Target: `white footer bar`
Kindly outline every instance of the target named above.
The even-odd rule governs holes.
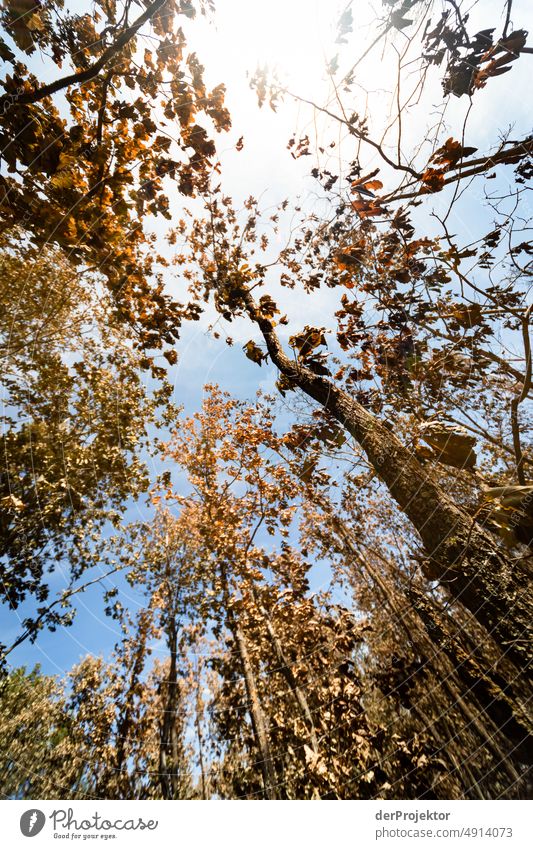
[[[526,801],[398,802],[332,801],[261,802],[249,801],[124,802],[120,801],[2,801],[0,805],[1,828],[0,841],[4,847],[44,847],[79,844],[134,849],[138,847],[183,847],[189,849],[287,849],[294,847],[309,849],[403,849],[427,849],[504,847],[508,849],[533,849],[533,805]]]

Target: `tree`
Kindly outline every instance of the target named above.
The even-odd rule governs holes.
[[[71,620],[68,599],[85,570],[98,561],[97,544],[104,530],[118,525],[128,500],[137,496],[149,484],[141,452],[146,449],[149,427],[155,426],[158,408],[167,401],[168,393],[164,386],[151,393],[140,378],[140,356],[134,352],[131,336],[113,319],[110,298],[98,292],[99,278],[90,274],[91,288],[57,249],[33,249],[18,231],[4,234],[0,252],[1,290],[0,348],[4,367],[3,378],[2,452],[4,460],[0,478],[0,554],[3,560],[2,596],[13,610],[27,598],[37,601],[37,611],[24,622],[26,635],[33,638],[45,624],[55,627]],[[49,603],[48,578],[60,562],[65,564],[67,575],[64,604]]]
[[[487,207],[497,220],[472,244],[457,245],[443,218],[439,233],[415,231],[414,208],[425,202],[427,208],[436,192],[474,178],[488,179],[493,168],[514,168],[517,204],[521,201],[532,153],[530,140],[506,141],[471,162],[475,149],[440,135],[440,124],[429,140],[432,150],[425,162],[427,144],[413,149],[406,161],[422,160],[416,167],[404,164],[400,133],[416,104],[407,103],[392,123],[398,133],[398,159],[394,162],[371,137],[366,117],[348,113],[336,86],[340,112],[329,116],[344,126],[348,139],[361,141],[361,154],[339,174],[314,169],[332,205],[329,220],[308,220],[278,257],[269,252],[267,223],[253,197],[240,218],[219,185],[214,186],[204,219],[193,222],[189,232],[191,294],[197,303],[211,299],[224,320],[246,317],[252,322],[263,348],[253,338],[245,346],[246,355],[260,365],[267,359],[278,369],[280,391],[299,390],[338,423],[363,451],[366,462],[416,531],[422,546],[425,574],[442,584],[492,635],[520,671],[528,661],[527,636],[532,616],[526,587],[528,551],[509,552],[499,539],[493,519],[516,533],[512,544],[531,542],[526,489],[508,491],[513,503],[505,502],[506,486],[524,486],[529,458],[517,411],[531,390],[526,287],[530,272],[519,214],[508,210],[512,194],[488,200]],[[491,482],[474,475],[477,434],[487,442],[498,441],[475,415],[468,431],[453,419],[465,420],[454,399],[459,387],[461,401],[502,391],[502,382],[508,405],[515,468],[491,468]],[[340,293],[329,329],[297,325],[286,346],[283,315],[277,305],[286,286],[312,293],[322,287]],[[482,41],[473,68],[475,90],[515,59],[503,42]],[[496,351],[500,324],[523,337],[525,368],[517,369]],[[441,468],[450,464],[463,470],[462,485],[471,480],[470,504],[442,486]],[[469,43],[458,12],[454,32],[461,31],[447,59],[450,74]],[[401,62],[418,61],[422,86],[428,58],[420,41],[413,37]],[[365,169],[365,145],[377,150],[388,169],[382,181]],[[430,447],[416,452],[396,435],[410,423]],[[295,158],[309,153],[309,138],[288,142]],[[480,507],[480,489],[487,488],[487,499],[497,499],[496,511]],[[424,38],[450,44],[444,23],[439,31]],[[324,353],[326,336],[331,333],[333,353],[329,360]],[[510,244],[506,254],[497,249],[505,230]],[[398,186],[380,196],[385,180],[398,180]],[[391,11],[390,26],[398,28],[394,15],[416,3]],[[277,87],[270,100],[289,95]],[[467,258],[475,258],[473,269],[463,270]],[[375,381],[372,391],[364,389],[365,381]],[[449,199],[452,207],[459,191],[454,189]],[[429,4],[421,4],[421,16],[427,15]],[[351,97],[350,79],[342,82]],[[275,267],[279,267],[278,281],[272,280]],[[325,155],[325,141],[316,154]]]
[[[528,758],[527,719],[508,681],[505,661],[480,627],[458,604],[451,611],[441,592],[407,567],[392,515],[385,520],[383,501],[367,504],[365,525],[357,520],[358,503],[348,485],[337,506],[328,499],[331,477],[318,465],[326,458],[304,438],[302,424],[287,434],[276,431],[269,402],[241,403],[210,387],[201,412],[176,423],[165,453],[188,477],[188,492],[176,492],[167,474],[154,491],[155,519],[127,527],[116,541],[118,556],[132,586],[144,596],[134,617],[112,591],[107,605],[123,631],[110,661],[88,656],[61,683],[37,676],[20,679],[41,698],[41,709],[29,711],[46,751],[38,778],[29,775],[25,759],[15,779],[22,795],[54,793],[59,781],[68,798],[331,798],[516,798],[524,793]],[[7,740],[24,738],[25,711],[13,710],[13,697],[6,695],[3,723]],[[310,592],[312,562],[330,563],[331,583],[319,592]],[[68,747],[69,769],[53,777],[49,770],[63,751],[56,740]],[[14,672],[4,683],[6,694],[18,678]],[[164,657],[151,662],[155,646]]]
[[[189,607],[189,616],[225,646],[224,652],[211,650],[211,662],[220,680],[212,706],[212,736],[219,740],[213,784],[221,795],[275,798],[345,798],[387,795],[393,775],[415,771],[419,788],[429,788],[431,770],[440,769],[423,740],[396,738],[390,752],[386,727],[368,722],[362,698],[365,685],[357,655],[365,632],[346,608],[333,604],[327,591],[315,599],[309,597],[308,573],[310,566],[288,542],[299,500],[306,497],[300,469],[279,460],[287,439],[275,433],[269,399],[254,405],[237,402],[211,387],[201,413],[179,424],[167,448],[168,457],[187,471],[191,493],[180,496],[169,487],[164,500],[182,505],[176,528],[184,546],[172,583],[175,589],[185,579],[189,586],[202,585],[200,609]],[[265,540],[280,540],[281,548],[276,552]],[[196,574],[189,572],[194,561]]]
[[[165,688],[169,667],[167,663],[156,663],[149,668],[150,647],[149,641],[154,632],[149,611],[143,610],[127,630],[122,641],[117,646],[111,662],[106,663],[100,658],[88,656],[71,671],[68,707],[83,742],[90,754],[83,773],[83,794],[99,798],[140,799],[169,798],[165,793],[161,794],[160,757],[160,730],[166,711]],[[185,728],[180,709],[176,718],[177,723],[174,767],[176,771],[174,787],[176,795],[171,798],[190,798],[192,794],[189,754],[184,737]],[[175,700],[181,709],[182,703]]]
[[[318,202],[286,201],[266,214],[253,196],[241,208],[227,195],[213,137],[230,125],[222,86],[206,91],[201,67],[178,24],[194,14],[191,3],[155,0],[137,14],[127,0],[118,8],[101,3],[90,15],[67,16],[53,3],[31,10],[8,3],[1,15],[6,37],[0,51],[11,68],[0,101],[4,162],[2,216],[10,231],[1,247],[6,315],[0,340],[8,367],[1,553],[6,565],[6,598],[13,608],[33,594],[40,606],[15,643],[71,619],[71,598],[95,580],[90,564],[123,570],[145,599],[134,617],[115,588],[106,594],[107,611],[118,620],[123,634],[110,660],[88,656],[60,684],[34,673],[14,672],[4,678],[4,724],[16,750],[26,724],[43,738],[41,770],[34,777],[4,754],[6,795],[64,794],[127,798],[517,798],[528,793],[532,727],[528,717],[533,529],[531,470],[530,216],[524,186],[532,171],[533,142],[518,113],[505,133],[496,124],[503,87],[526,71],[531,51],[511,0],[492,26],[478,4],[386,0],[364,49],[359,48],[349,5],[339,21],[336,54],[328,64],[328,97],[312,101],[259,71],[252,80],[261,104],[296,101],[314,123],[288,140],[288,156],[311,157]],[[178,420],[158,354],[174,365],[181,323],[214,311],[217,339],[234,323],[252,328],[242,352],[258,366],[271,366],[278,395],[241,402],[209,386],[201,412]],[[147,522],[121,527],[121,511],[148,486],[140,454],[160,419],[172,432]],[[56,558],[69,563],[68,590],[49,603],[47,573]],[[372,61],[378,49],[389,75],[380,98],[373,96]],[[22,733],[9,711],[41,694],[46,711],[22,712]],[[163,248],[150,218],[176,219]],[[48,83],[36,51],[67,71]],[[179,302],[169,294],[169,253],[178,274]],[[139,376],[141,368],[163,382],[153,396]],[[206,211],[177,209],[182,197],[199,198]],[[328,572],[320,592],[312,592],[314,566]],[[53,764],[66,753],[71,761],[52,779]],[[282,250],[272,236],[289,234]],[[156,645],[165,659],[151,661]]]
[[[531,734],[527,713],[523,711],[519,692],[513,691],[512,671],[506,668],[505,660],[472,617],[457,605],[450,609],[439,592],[418,577],[409,565],[408,548],[399,544],[396,526],[380,514],[384,505],[367,500],[364,504],[365,523],[361,522],[359,500],[348,487],[341,506],[333,505],[317,487],[309,491],[305,536],[308,545],[333,559],[336,571],[353,589],[358,609],[367,611],[372,625],[367,634],[369,677],[375,676],[376,686],[396,702],[399,710],[406,708],[422,735],[429,734],[440,756],[448,761],[446,773],[437,778],[441,793],[450,778],[453,784],[444,791],[449,796],[490,798],[498,787],[498,795],[525,793]],[[458,777],[462,768],[468,780],[458,789]]]
[[[76,727],[66,709],[61,686],[51,677],[42,675],[36,666],[30,673],[23,668],[15,669],[0,683],[0,726],[2,730],[0,750],[0,792],[3,798],[36,799],[70,796],[75,792],[84,767],[84,759],[89,753],[81,746]]]
[[[4,798],[45,799],[121,798],[126,799],[169,798],[161,795],[159,771],[159,726],[165,709],[164,688],[169,664],[156,662],[144,678],[139,675],[149,656],[146,643],[146,616],[138,618],[137,629],[125,635],[110,662],[88,655],[61,680],[42,675],[37,667],[28,674],[25,669],[15,669],[2,679],[0,698],[0,722],[2,741],[0,752],[0,792]],[[180,713],[186,697],[178,703],[175,757],[174,798],[191,798],[193,794],[189,748],[185,738],[185,713]]]
[[[155,673],[160,698],[158,776],[163,799],[185,798],[192,793],[187,769],[187,754],[184,742],[187,712],[192,708],[186,706],[191,699],[194,677],[189,652],[194,649],[195,643],[189,627],[194,606],[199,604],[201,591],[198,582],[194,529],[190,528],[187,514],[174,519],[168,510],[158,508],[152,522],[130,529],[126,545],[121,545],[122,556],[128,569],[128,581],[137,588],[142,588],[147,598],[146,614],[152,628],[164,641],[169,660]],[[128,740],[129,717],[125,712],[120,732],[120,739]],[[137,640],[139,663],[143,662],[147,650],[146,641]],[[141,543],[141,558],[132,557],[132,543],[134,539]],[[200,695],[196,692],[196,702]]]
[[[23,227],[36,245],[60,245],[73,263],[98,269],[108,285],[117,314],[136,330],[138,345],[147,350],[174,341],[183,315],[195,315],[183,310],[165,293],[157,270],[165,260],[152,247],[154,241],[145,225],[145,215],[170,217],[168,189],[190,196],[204,187],[216,149],[208,133],[229,128],[230,120],[224,105],[224,85],[208,92],[203,81],[203,68],[195,53],[186,54],[186,41],[181,23],[195,17],[197,6],[204,14],[212,4],[185,0],[152,0],[137,17],[133,0],[118,3],[101,0],[86,14],[64,13],[62,0],[27,8],[14,1],[6,3],[1,18],[4,36],[0,44],[1,54],[10,69],[3,82],[4,93],[0,99],[0,144],[8,175],[0,177],[2,196],[0,208],[4,225]],[[50,66],[55,70],[55,78],[47,82]],[[207,130],[197,120],[202,114],[207,121]],[[37,57],[47,58],[39,65]]]

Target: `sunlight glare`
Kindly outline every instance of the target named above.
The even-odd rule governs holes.
[[[267,3],[255,3],[244,0],[228,0],[218,7],[224,22],[224,28],[227,33],[231,32],[231,55],[227,55],[228,64],[237,63],[253,73],[256,68],[267,65],[271,72],[276,72],[283,84],[301,89],[323,80],[326,52],[331,52],[337,16],[335,3],[325,4],[315,0],[271,0]]]

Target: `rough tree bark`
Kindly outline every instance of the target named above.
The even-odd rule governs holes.
[[[497,543],[496,539],[447,495],[419,461],[383,423],[331,380],[318,375],[285,353],[270,320],[264,317],[249,291],[242,288],[240,293],[246,312],[262,333],[270,358],[282,374],[297,387],[327,410],[352,436],[366,453],[367,459],[402,511],[409,519],[421,538],[427,557],[425,573],[445,587],[454,598],[468,608],[499,644],[508,658],[522,671],[531,654],[527,638],[533,619],[531,602],[523,582],[517,578],[512,560]]]

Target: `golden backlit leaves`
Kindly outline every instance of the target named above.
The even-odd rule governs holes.
[[[318,328],[306,326],[303,331],[290,337],[289,342],[290,346],[296,350],[298,357],[304,360],[317,348],[326,345],[324,332],[324,328]]]
[[[153,545],[146,565],[134,567],[136,581],[144,573],[157,604],[169,608],[157,586],[165,568],[176,571],[173,586],[182,586],[191,600],[199,581],[202,584],[188,613],[212,623],[218,642],[212,650],[212,663],[220,678],[220,689],[213,691],[215,723],[213,730],[225,744],[222,764],[214,772],[213,780],[223,797],[252,791],[264,756],[258,728],[263,721],[269,729],[273,770],[283,769],[283,798],[308,798],[315,794],[344,799],[355,781],[362,796],[392,787],[375,765],[379,755],[375,728],[369,726],[361,702],[362,687],[355,669],[346,660],[361,640],[364,629],[340,605],[332,605],[326,597],[319,606],[308,596],[307,563],[285,540],[295,515],[296,500],[313,481],[302,482],[298,467],[279,462],[279,449],[289,441],[276,437],[270,411],[264,402],[243,405],[214,387],[208,387],[202,411],[180,423],[167,447],[168,456],[187,472],[191,492],[183,496],[168,488],[163,496],[166,504],[181,504],[180,516],[161,525],[162,503],[156,494],[159,511],[154,534],[160,553],[155,557]],[[340,443],[338,429],[322,422],[312,437]],[[244,700],[254,718],[252,728],[240,706]],[[251,745],[255,767],[243,756]]]
[[[117,527],[125,499],[138,496],[147,482],[138,455],[154,410],[137,379],[137,368],[151,368],[156,379],[177,362],[176,342],[182,320],[197,320],[210,298],[222,321],[245,320],[254,324],[243,352],[254,363],[273,362],[281,394],[300,389],[288,431],[277,433],[271,398],[249,405],[208,387],[202,411],[177,423],[169,406],[164,419],[174,430],[165,458],[168,468],[153,494],[154,520],[124,531],[119,555],[132,585],[146,593],[147,603],[135,623],[110,590],[108,609],[128,635],[111,667],[90,658],[73,673],[74,712],[97,742],[95,776],[82,776],[94,794],[157,795],[163,761],[189,768],[183,748],[172,754],[157,715],[170,711],[179,737],[178,710],[191,711],[189,682],[210,697],[214,794],[253,797],[266,790],[259,764],[269,761],[288,798],[395,795],[400,778],[402,793],[434,797],[457,763],[475,761],[470,788],[479,786],[496,736],[463,716],[458,694],[465,695],[470,716],[481,717],[493,702],[476,702],[487,681],[491,700],[499,689],[487,670],[501,661],[485,627],[520,658],[523,615],[521,570],[533,532],[526,483],[515,491],[513,478],[532,463],[516,409],[530,392],[529,357],[506,358],[499,333],[521,333],[525,352],[529,327],[523,314],[528,243],[512,239],[515,222],[495,208],[489,232],[469,245],[465,234],[425,229],[415,208],[443,188],[486,173],[496,164],[518,166],[516,202],[529,173],[530,139],[515,144],[507,137],[474,161],[475,150],[449,136],[417,172],[425,140],[417,137],[408,155],[400,138],[384,182],[399,171],[406,194],[390,191],[364,167],[366,142],[382,160],[384,150],[370,122],[356,116],[346,121],[360,142],[353,162],[339,164],[339,174],[314,167],[331,206],[323,220],[294,203],[300,223],[273,261],[287,202],[265,216],[252,196],[240,211],[219,187],[215,134],[230,127],[223,83],[208,91],[200,59],[189,50],[178,20],[193,15],[193,5],[167,0],[151,21],[158,39],[129,41],[94,76],[75,81],[52,97],[38,96],[42,84],[4,42],[0,49],[10,68],[1,105],[5,173],[0,179],[4,225],[24,227],[38,251],[49,242],[66,250],[76,265],[94,275],[86,284],[54,254],[39,283],[59,279],[70,299],[67,310],[55,288],[47,328],[74,348],[72,363],[40,336],[36,357],[13,360],[10,388],[21,419],[6,420],[7,479],[0,498],[8,602],[15,607],[28,594],[46,600],[45,564],[68,556],[76,577],[94,562],[102,520]],[[84,71],[123,31],[124,4],[105,4],[105,12],[71,18],[19,2],[8,3],[2,20],[20,52],[49,54],[56,69]],[[489,28],[469,38],[449,13],[425,38],[429,49],[419,62],[445,63],[446,92],[470,94],[510,68],[527,43],[521,30],[495,41]],[[164,286],[170,258],[158,253],[153,219],[171,219],[175,194],[207,198],[205,220],[179,223],[168,240],[178,246],[174,261],[190,303],[178,303]],[[24,275],[5,253],[4,300],[8,309],[23,301],[16,322],[12,313],[4,336],[24,347],[37,320],[44,290],[34,282],[22,300],[15,281]],[[282,299],[265,291],[279,267],[279,283],[305,297],[340,296],[323,328],[302,311],[278,337]],[[310,597],[310,554],[335,569],[344,596],[354,589],[354,611],[334,602],[329,590]],[[197,629],[178,645],[184,661],[177,698],[176,669],[155,666],[149,684],[144,676],[152,641],[162,640],[172,662],[183,622]],[[88,294],[104,280],[112,297],[98,317],[98,336],[83,332],[75,303],[97,309]],[[473,678],[465,678],[460,630],[488,661]],[[211,681],[191,674],[191,659],[208,631]],[[309,134],[289,141],[291,157],[304,160],[315,153]],[[121,357],[114,333],[119,327],[135,328]],[[449,713],[454,728],[469,723],[458,743],[441,719]],[[390,24],[405,29],[411,20],[391,7]],[[478,506],[482,481],[501,483],[485,492],[489,505]],[[516,769],[505,753],[494,769]],[[509,742],[497,726],[497,744],[507,752]],[[508,559],[493,529],[514,549]],[[442,627],[441,608],[453,625],[458,634]],[[68,625],[68,618],[50,616],[50,626]],[[58,748],[57,755],[75,760],[74,749]],[[444,671],[430,667],[436,649]],[[463,776],[448,785],[460,796]],[[27,238],[26,266],[36,258]],[[318,142],[321,157],[336,146]],[[328,513],[325,492],[338,499]],[[271,753],[257,731],[262,721]],[[43,621],[27,626],[34,637]],[[497,793],[507,787],[498,772]],[[259,74],[258,94],[268,96]]]
[[[50,17],[45,7],[40,7],[30,0],[9,0],[4,5],[5,10],[4,15],[11,34],[18,48],[30,55],[35,51],[37,45],[41,43],[43,34],[50,22]]]
[[[484,324],[483,310],[480,304],[475,303],[470,305],[462,304],[458,304],[453,307],[450,314],[463,328],[472,328],[476,326],[480,326]]]
[[[440,166],[445,170],[455,167],[461,160],[474,154],[478,148],[464,146],[459,142],[450,137],[446,141],[441,147],[437,149],[431,158],[432,162]]]
[[[533,487],[529,485],[508,485],[483,488],[481,495],[484,506],[488,507],[489,520],[494,523],[503,539],[509,547],[514,548],[519,542],[529,545],[533,531]]]
[[[362,177],[351,182],[351,189],[357,196],[351,203],[352,208],[362,219],[379,216],[386,214],[386,209],[382,207],[379,199],[370,197],[365,197],[365,192],[373,193],[383,188],[383,183],[379,180],[373,178],[379,169],[376,169],[366,177]],[[360,189],[362,194],[357,194]]]
[[[118,47],[112,61],[87,81],[72,84],[64,91],[70,110],[59,109],[61,95],[37,98],[35,103],[20,104],[20,94],[30,94],[42,85],[16,57],[5,56],[13,65],[12,73],[6,76],[1,114],[2,144],[8,175],[0,179],[1,211],[5,225],[22,223],[38,244],[49,242],[68,249],[74,260],[98,267],[107,280],[121,316],[137,326],[140,347],[160,348],[175,339],[184,313],[155,287],[151,276],[154,265],[161,259],[153,250],[143,222],[148,215],[170,218],[170,185],[189,197],[205,189],[216,147],[209,135],[230,128],[230,117],[224,105],[225,88],[221,83],[208,93],[203,82],[203,68],[194,52],[187,55],[184,35],[178,24],[180,15],[194,16],[194,5],[169,0],[152,15],[151,25],[163,38],[155,52],[145,47],[141,64],[135,55],[136,38]],[[35,45],[52,47],[51,63],[58,69],[71,66],[79,73],[97,60],[115,39],[118,45],[126,29],[117,6],[108,30],[103,30],[111,9],[106,3],[99,12],[61,19],[57,9],[31,10],[19,2],[9,5],[2,22],[21,50],[32,51]],[[206,116],[208,130],[196,121],[200,115]],[[162,125],[157,111],[161,105],[166,119]],[[164,80],[170,79],[171,99]]]

